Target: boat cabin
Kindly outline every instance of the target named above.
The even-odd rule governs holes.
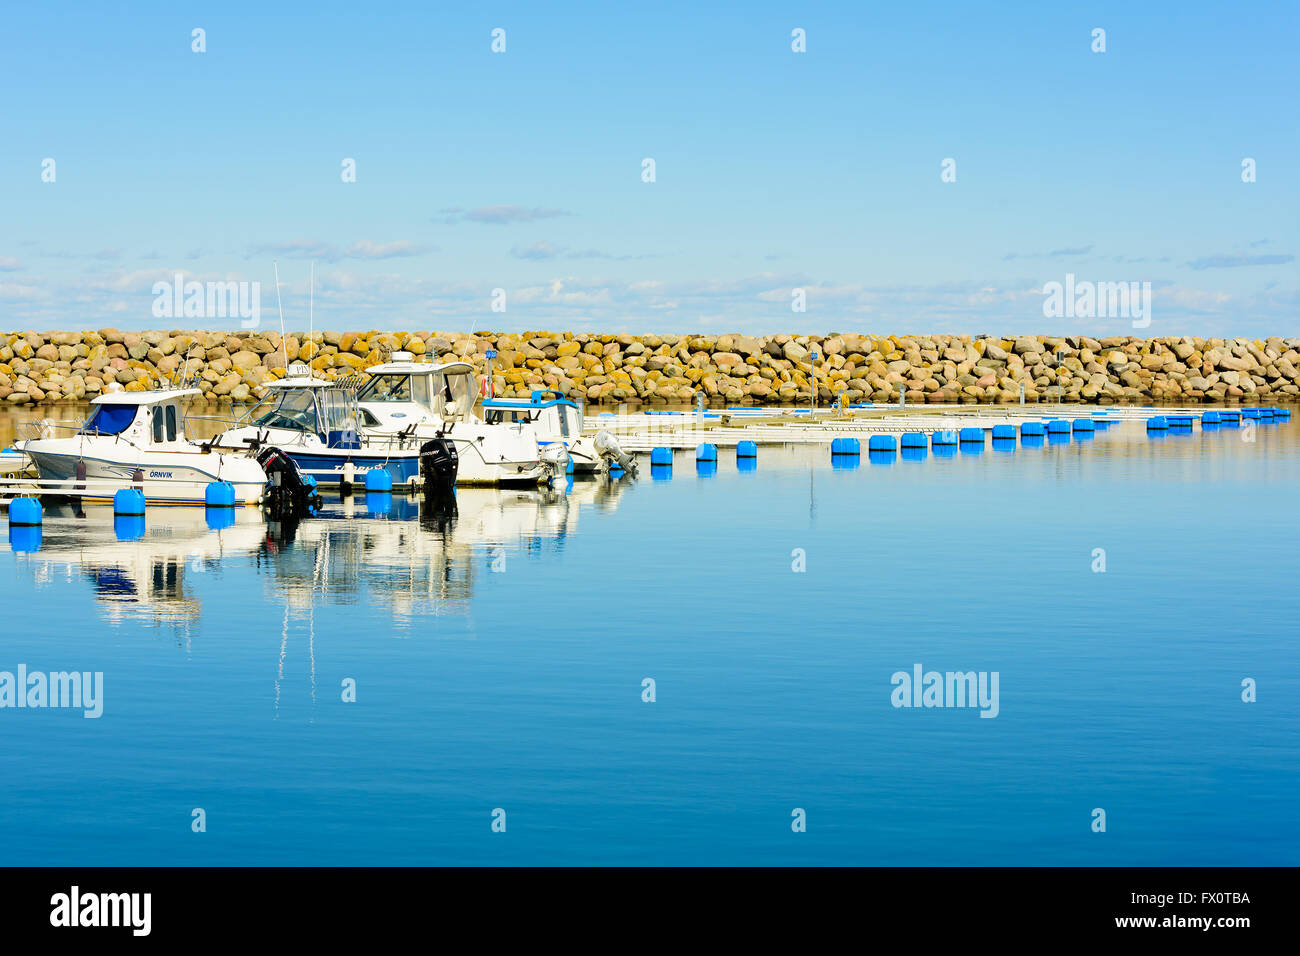
[[[286,378],[267,383],[267,396],[246,415],[243,424],[259,428],[281,429],[316,435],[327,448],[361,448],[359,424],[365,424],[364,416],[359,412],[354,391],[308,374],[292,374]]]
[[[520,399],[485,399],[482,403],[482,415],[488,424],[510,423],[533,423],[544,434],[566,442],[581,435],[583,420],[581,407],[557,390],[533,390],[528,401]]]
[[[184,431],[182,399],[202,394],[198,389],[177,389],[130,392],[124,390],[105,393],[93,399],[91,413],[76,434],[84,436],[117,436],[138,446],[188,444]]]
[[[473,367],[469,363],[459,362],[436,364],[415,362],[409,353],[394,353],[394,361],[373,366],[365,370],[370,377],[357,393],[357,401],[361,411],[376,420],[376,427],[386,430],[401,430],[413,424],[429,420],[450,422],[469,421],[474,416],[477,391]]]

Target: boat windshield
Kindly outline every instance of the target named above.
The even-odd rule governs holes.
[[[277,428],[312,432],[316,431],[317,417],[313,390],[302,388],[285,388],[280,390],[281,394],[279,401],[272,410],[255,419],[254,424],[260,427]]]
[[[341,431],[357,431],[357,413],[354,396],[350,390],[339,388],[326,388],[319,391],[323,431],[330,433]]]
[[[413,402],[426,408],[430,407],[429,390],[429,375],[391,374],[376,374],[363,386],[358,395],[358,402],[399,402],[404,403]]]
[[[483,412],[486,423],[490,424],[515,423],[529,423],[533,421],[533,411],[526,407],[484,406]]]
[[[102,404],[97,406],[80,430],[80,434],[118,435],[134,422],[139,406],[132,404]]]
[[[455,402],[458,415],[466,415],[473,407],[477,399],[473,376],[467,372],[446,374],[441,373],[429,376],[432,393],[430,407],[437,417],[445,417],[445,410],[448,403]]]
[[[560,404],[555,406],[558,415],[561,435],[566,438],[573,437],[580,433],[581,429],[578,417],[578,410],[572,406]]]

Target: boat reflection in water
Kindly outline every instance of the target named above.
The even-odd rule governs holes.
[[[256,552],[267,531],[260,513],[247,507],[208,512],[201,508],[157,508],[145,518],[114,518],[110,507],[81,507],[70,502],[47,503],[39,549],[20,554],[19,567],[29,567],[38,586],[52,587],[60,580],[70,581],[77,577],[89,581],[105,618],[112,622],[142,619],[156,625],[175,625],[184,629],[201,617],[202,603],[194,592],[192,577],[217,568],[229,557],[244,558]]]
[[[92,582],[97,602],[110,622],[130,618],[183,626],[201,620],[205,597],[213,614],[240,597],[207,572],[251,566],[265,582],[264,602],[295,609],[364,602],[391,612],[394,626],[403,627],[422,615],[469,615],[475,575],[488,569],[496,556],[514,552],[542,555],[562,549],[567,537],[575,533],[582,506],[612,511],[626,484],[618,478],[605,476],[559,489],[460,489],[442,501],[384,493],[327,498],[320,515],[293,522],[270,522],[253,509],[157,508],[132,525],[112,516],[109,508],[49,504],[37,548],[14,553],[20,567],[31,567],[36,582],[51,587],[78,577]],[[212,584],[200,586],[206,574]]]

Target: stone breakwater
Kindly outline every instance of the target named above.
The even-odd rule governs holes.
[[[88,401],[114,383],[140,391],[184,377],[197,381],[208,403],[246,402],[263,396],[266,383],[283,376],[287,362],[305,362],[327,379],[356,374],[402,350],[441,361],[465,360],[484,376],[491,350],[495,395],[525,398],[534,388],[556,389],[589,403],[676,404],[693,402],[698,393],[713,404],[788,404],[809,402],[811,374],[823,405],[843,393],[849,401],[897,402],[901,387],[909,403],[1019,402],[1022,384],[1027,401],[1106,402],[1292,402],[1300,400],[1300,338],[1252,339],[932,335],[644,335],[577,333],[350,332],[280,333],[268,331],[100,331],[0,333],[0,400],[16,405]]]

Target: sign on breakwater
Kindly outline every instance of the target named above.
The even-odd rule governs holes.
[[[841,333],[818,335],[647,335],[552,332],[333,331],[281,333],[260,329],[217,331],[158,330],[133,332],[108,328],[95,331],[0,333],[0,399],[10,404],[37,405],[89,401],[115,383],[133,391],[189,379],[209,402],[241,403],[261,398],[268,383],[283,376],[290,362],[304,362],[328,380],[359,375],[401,349],[430,361],[468,361],[484,381],[483,391],[498,397],[527,398],[534,389],[552,389],[592,405],[786,405],[826,406],[834,401],[921,404],[1033,403],[1051,401],[1115,404],[1300,402],[1300,338],[1230,339],[1187,337],[992,336]]]

